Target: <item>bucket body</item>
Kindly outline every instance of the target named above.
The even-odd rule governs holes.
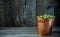
[[[37,18],[36,17],[37,28],[38,34],[43,36],[47,36],[51,35],[53,26],[54,20],[54,18],[49,19]]]

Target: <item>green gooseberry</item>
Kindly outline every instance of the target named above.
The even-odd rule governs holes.
[[[40,18],[43,18],[43,16],[40,16]]]
[[[55,17],[49,14],[43,14],[45,15],[37,16],[35,17],[44,18],[51,18]]]

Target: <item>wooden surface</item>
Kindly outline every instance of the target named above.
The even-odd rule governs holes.
[[[35,27],[36,26],[36,20],[35,20],[36,17],[35,17],[36,15],[41,15],[41,14],[47,13],[47,11],[48,11],[49,14],[53,14],[54,13],[54,7],[53,6],[51,6],[55,2],[53,0],[0,0],[0,8],[1,10],[0,10],[0,26],[8,26],[8,27],[12,27],[12,26],[20,26],[20,27]],[[48,6],[51,6],[50,8],[48,8]],[[47,8],[49,9],[47,10]],[[53,2],[51,3],[51,2]],[[2,7],[4,7],[2,8]],[[52,8],[50,9],[50,8]],[[51,5],[50,4],[51,4]],[[4,8],[4,9],[3,8]],[[4,10],[4,11],[3,11]]]
[[[39,37],[39,35],[37,33],[37,28],[35,27],[4,27],[0,28],[1,29],[0,32],[0,37]],[[59,37],[60,35],[60,31],[59,33],[60,30],[59,29],[60,27],[55,27],[54,29],[53,27],[52,34],[51,36],[46,36],[49,37]],[[42,35],[42,37],[43,37],[43,36]]]

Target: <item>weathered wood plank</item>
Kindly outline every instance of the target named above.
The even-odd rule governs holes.
[[[5,22],[3,21],[5,20],[4,17],[4,12],[5,12],[4,8],[4,4],[3,0],[0,0],[0,26],[4,26]]]
[[[36,0],[21,0],[18,2],[18,6],[19,10],[18,8],[17,20],[19,25],[22,26],[35,26],[36,25],[35,22],[36,10]]]
[[[29,26],[36,26],[35,15],[36,17],[36,0],[27,0],[26,8],[24,10],[24,15],[23,15],[25,23],[24,21],[24,25]]]
[[[54,3],[54,0],[37,0],[37,13],[35,14],[39,15],[47,13],[50,14],[54,15],[54,5],[53,7]]]

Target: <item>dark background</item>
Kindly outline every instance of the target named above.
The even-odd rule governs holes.
[[[0,0],[0,27],[35,27],[36,25],[36,21],[35,17],[38,15],[45,14],[43,13],[48,13],[52,15],[55,15],[56,17],[54,23],[55,21],[54,26],[60,26],[59,23],[60,25],[60,13],[58,12],[60,12],[59,8],[60,10],[58,2],[56,1],[58,0]]]

